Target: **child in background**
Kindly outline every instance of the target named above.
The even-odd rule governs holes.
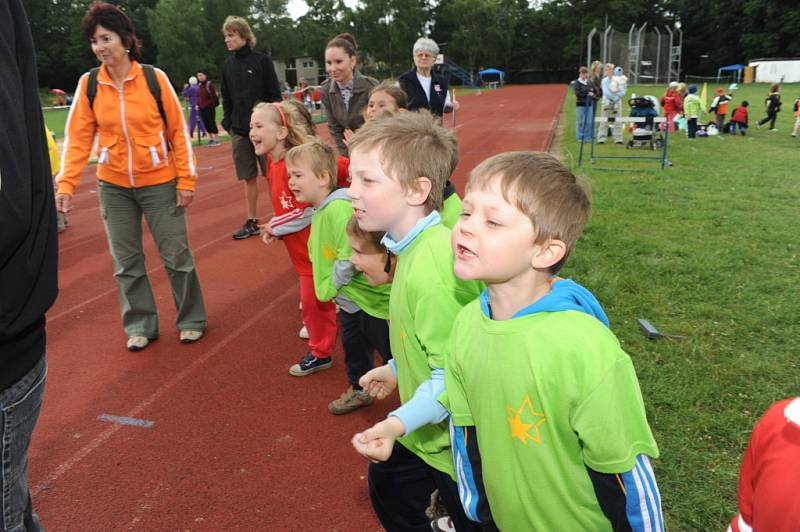
[[[51,172],[52,176],[55,177],[60,170],[60,159],[57,148],[54,135],[50,129],[45,125],[46,138],[47,142]],[[61,233],[65,231],[68,224],[67,213],[56,210],[57,220],[57,232]]]
[[[385,233],[365,231],[358,224],[358,220],[354,215],[349,221],[346,228],[349,244],[352,250],[350,261],[357,270],[362,273],[369,284],[376,286],[392,283],[397,262],[397,257],[389,252],[381,242]]]
[[[650,430],[632,361],[610,330],[603,310],[590,292],[573,281],[556,277],[579,237],[591,209],[588,193],[567,168],[549,153],[509,152],[488,158],[471,172],[463,202],[464,211],[452,234],[457,278],[483,281],[488,285],[479,298],[464,307],[452,325],[451,351],[445,371],[446,389],[441,399],[451,413],[452,444],[461,499],[468,516],[475,521],[490,511],[500,531],[557,531],[664,530],[659,495],[648,457],[658,457],[658,450]]]
[[[361,388],[358,380],[373,367],[374,355],[376,349],[387,363],[390,358],[388,316],[390,285],[372,286],[350,261],[352,251],[349,244],[346,228],[354,213],[345,188],[339,188],[337,181],[337,156],[331,146],[318,140],[289,149],[285,158],[290,188],[298,202],[310,204],[314,210],[308,242],[308,252],[311,259],[316,297],[319,301],[335,301],[340,310],[338,316],[349,386],[341,396],[329,404],[331,414],[345,414],[372,404],[372,397]]]
[[[800,492],[800,477],[797,473],[800,462],[800,398],[796,397],[774,403],[755,425],[742,460],[739,481],[738,500],[739,512],[731,522],[727,532],[795,532],[800,521],[800,504],[797,497]]]
[[[792,134],[792,137],[796,137],[800,128],[800,96],[794,101],[793,111],[795,115],[795,122]]]
[[[667,123],[668,131],[671,133],[675,131],[675,120],[679,114],[683,111],[683,104],[682,99],[678,90],[678,82],[671,82],[660,102],[663,108],[665,118]]]
[[[250,127],[250,139],[257,155],[266,155],[272,202],[275,215],[268,223],[261,226],[265,243],[270,244],[277,238],[281,238],[300,281],[300,294],[302,317],[309,336],[309,352],[290,368],[289,373],[294,376],[305,376],[331,367],[332,361],[330,355],[337,333],[335,303],[321,302],[315,297],[313,274],[308,251],[308,241],[312,212],[308,204],[298,202],[289,187],[284,156],[289,149],[314,140],[307,133],[306,124],[295,106],[288,102],[275,103],[258,103],[252,113]]]
[[[742,101],[741,105],[734,109],[729,126],[729,131],[732,135],[736,133],[737,125],[741,135],[744,136],[748,128],[749,118],[748,110],[749,102],[745,100],[746,101]]]
[[[627,92],[628,84],[628,78],[623,74],[624,70],[621,66],[614,67],[614,74],[611,79],[609,86],[612,92],[624,93]]]
[[[451,231],[442,225],[439,213],[444,186],[449,178],[457,143],[453,134],[426,110],[372,119],[356,132],[350,144],[352,182],[349,191],[359,225],[364,231],[385,231],[383,243],[398,259],[390,300],[390,335],[393,360],[387,365],[373,369],[361,379],[361,385],[375,397],[383,400],[397,387],[402,405],[383,421],[353,437],[352,444],[357,451],[371,460],[368,485],[373,508],[384,528],[391,531],[430,531],[430,520],[425,513],[432,493],[437,487],[458,532],[478,530],[477,525],[467,519],[459,503],[450,448],[445,409],[436,400],[443,387],[444,369],[449,352],[451,323],[461,308],[480,293],[480,283],[459,281],[452,273],[453,255],[449,243]]]
[[[407,101],[407,95],[403,90],[393,83],[383,82],[371,89],[368,104],[364,112],[366,122],[382,114],[394,114],[406,111]],[[461,211],[461,203],[454,184],[448,180],[445,185],[443,196],[443,205],[440,211],[442,224],[449,228],[454,225]],[[454,144],[452,162],[452,166],[447,175],[452,175],[458,163],[458,151],[457,144]],[[344,136],[347,143],[352,136],[352,132]],[[452,141],[455,142],[455,136]]]
[[[689,139],[695,139],[698,128],[698,121],[703,112],[702,107],[702,102],[697,94],[698,87],[694,84],[688,86],[688,93],[683,103],[684,109],[684,114],[687,120],[687,135]]]
[[[770,123],[769,131],[773,132],[777,132],[775,126],[777,115],[780,111],[781,105],[780,88],[780,84],[773,84],[767,97],[765,100],[765,104],[767,116],[757,122],[757,127],[759,128],[768,122]]]
[[[716,118],[716,128],[718,132],[722,132],[725,124],[727,112],[728,112],[729,103],[732,99],[732,95],[726,95],[723,88],[717,88],[715,91],[715,97],[712,102],[709,112],[715,114]]]

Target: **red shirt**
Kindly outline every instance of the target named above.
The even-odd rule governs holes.
[[[740,107],[735,108],[732,114],[731,120],[735,122],[739,122],[744,124],[748,124],[748,111],[746,107],[738,106]]]
[[[800,397],[777,402],[771,406],[755,426],[741,464],[738,501],[740,514],[732,520],[731,529],[735,532],[744,532],[749,529],[740,526],[741,519],[755,531],[782,532],[797,532],[800,521],[800,423]],[[787,420],[787,406],[795,401],[794,407],[798,407],[793,421]]]
[[[274,161],[268,155],[267,160],[267,178],[270,184],[274,216],[271,222],[273,227],[292,223],[309,215],[305,210],[311,208],[311,204],[299,202],[289,188],[288,183],[289,178],[284,159]],[[312,267],[308,252],[308,240],[310,233],[310,223],[302,230],[285,235],[282,239],[296,272],[300,275],[312,275]],[[349,158],[339,156],[337,163],[337,179],[340,187],[349,187]]]

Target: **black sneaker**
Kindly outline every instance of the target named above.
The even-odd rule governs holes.
[[[308,354],[301,359],[299,363],[290,367],[289,372],[291,375],[299,377],[309,375],[316,372],[330,368],[332,365],[332,361],[331,357],[319,358],[309,352]]]
[[[251,236],[256,236],[260,234],[260,230],[258,226],[256,221],[252,220],[247,220],[243,226],[237,232],[232,235],[234,239],[238,240],[245,239]]]

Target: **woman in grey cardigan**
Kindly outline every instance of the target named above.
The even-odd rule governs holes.
[[[376,79],[362,75],[357,71],[356,41],[352,35],[346,33],[335,36],[328,44],[325,51],[326,71],[330,78],[322,85],[321,94],[327,117],[328,128],[337,145],[339,152],[348,157],[348,152],[345,137],[347,131],[351,132],[362,126],[364,122],[363,112],[368,102],[370,90],[379,83]]]

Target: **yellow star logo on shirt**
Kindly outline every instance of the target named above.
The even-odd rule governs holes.
[[[332,245],[327,243],[322,245],[322,253],[326,260],[331,261],[335,260],[337,256],[337,252],[336,248]]]
[[[512,438],[516,438],[526,445],[528,440],[541,444],[541,434],[539,426],[546,421],[543,413],[534,411],[530,397],[526,396],[519,408],[515,409],[511,406],[507,406],[507,418],[511,431]],[[525,421],[532,421],[530,424]],[[530,433],[534,430],[534,434]]]

